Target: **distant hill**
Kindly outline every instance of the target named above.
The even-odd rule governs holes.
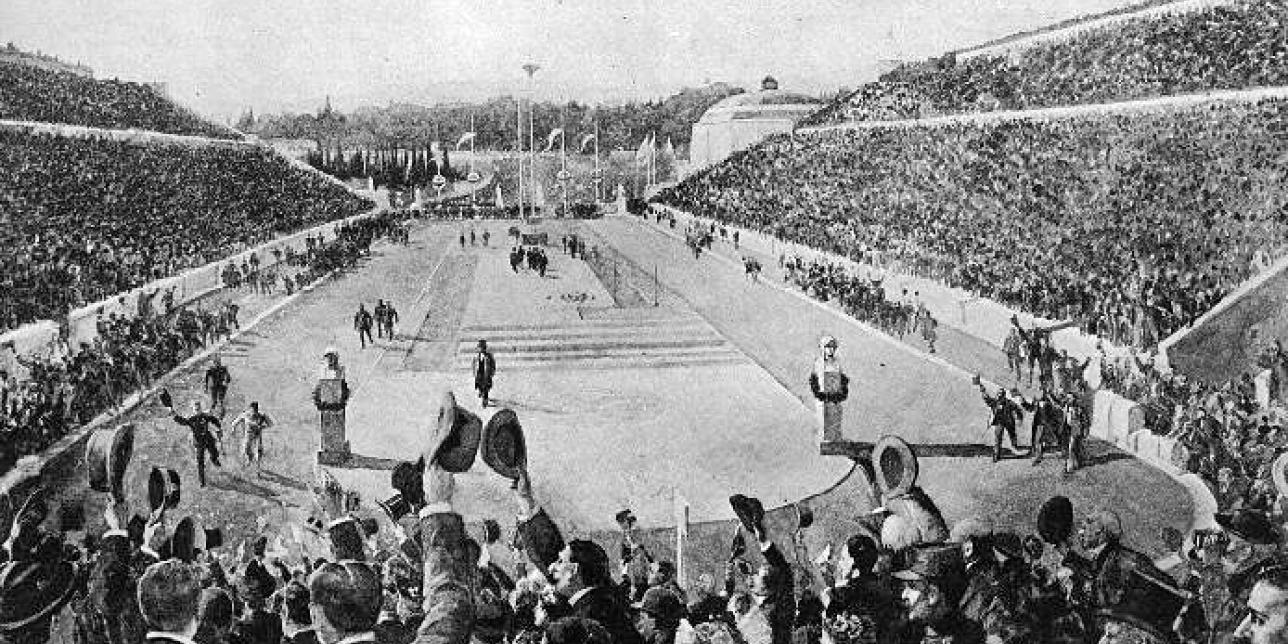
[[[379,108],[362,108],[349,113],[340,113],[326,106],[316,114],[278,114],[258,118],[248,115],[239,122],[239,129],[266,138],[313,139],[322,147],[347,149],[400,147],[406,149],[421,149],[431,141],[441,140],[450,147],[471,127],[471,116],[477,133],[475,145],[483,149],[514,150],[517,144],[516,97],[502,96],[479,103],[456,103],[431,106],[395,104]],[[600,150],[635,149],[649,134],[655,134],[660,146],[670,139],[681,155],[686,156],[692,126],[706,110],[719,101],[744,90],[726,83],[713,83],[702,87],[688,88],[662,100],[593,107],[573,101],[566,103],[537,102],[534,120],[538,150],[545,147],[544,138],[555,128],[564,128],[570,151],[578,148],[585,135],[593,133],[598,124]],[[527,106],[525,102],[524,149],[528,146]]]

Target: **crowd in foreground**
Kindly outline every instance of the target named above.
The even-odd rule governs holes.
[[[437,461],[448,438],[434,429],[419,463],[401,463],[390,480],[400,512],[384,504],[390,522],[365,515],[347,492],[325,473],[314,490],[316,511],[299,525],[265,526],[261,534],[224,535],[179,514],[177,482],[172,481],[175,503],[149,496],[149,510],[133,513],[114,493],[90,513],[103,519],[84,522],[85,509],[65,504],[54,517],[40,496],[22,505],[3,550],[0,582],[0,635],[5,641],[39,644],[67,631],[80,643],[277,644],[511,644],[615,644],[1118,643],[1281,642],[1288,638],[1288,573],[1278,519],[1254,509],[1216,515],[1219,528],[1192,531],[1162,530],[1166,555],[1154,560],[1126,543],[1122,516],[1107,508],[1077,508],[1062,495],[1047,499],[1021,533],[1000,530],[982,518],[967,518],[949,527],[931,499],[918,487],[886,489],[877,510],[848,520],[852,532],[808,539],[814,513],[798,506],[796,525],[769,530],[760,501],[736,494],[729,500],[741,526],[726,552],[711,553],[717,567],[678,579],[676,562],[639,544],[631,512],[616,515],[621,534],[575,539],[537,499],[525,467],[513,473],[514,537],[505,544],[500,523],[488,517],[463,517],[453,508],[457,479]]]
[[[1288,107],[1283,101],[1215,105],[1173,111],[1084,116],[1054,120],[835,131],[800,137],[774,137],[661,193],[657,201],[685,211],[895,271],[926,277],[1044,318],[1075,320],[1084,331],[1123,346],[1149,347],[1196,320],[1228,292],[1282,252],[1288,231],[1280,220],[1284,195],[1266,175],[1288,149],[1273,133]]]
[[[1131,19],[999,54],[987,54],[959,60],[952,55],[919,63],[906,64],[882,76],[880,81],[862,86],[850,96],[807,120],[807,126],[840,122],[923,118],[947,114],[1001,109],[1016,110],[1057,106],[1114,102],[1212,90],[1283,86],[1288,80],[1288,68],[1282,64],[1288,53],[1288,37],[1281,3],[1256,0],[1240,0],[1198,10]]]
[[[70,346],[70,330],[65,328],[46,354],[15,356],[22,372],[8,373],[0,366],[0,473],[6,472],[23,456],[37,454],[102,413],[119,408],[131,394],[141,391],[188,358],[219,341],[238,328],[238,307],[232,299],[216,305],[201,300],[187,305],[175,305],[173,290],[147,293],[140,298],[136,315],[99,315],[94,340]],[[291,251],[283,264],[224,273],[235,297],[238,289],[270,295],[279,273],[287,295],[334,270],[352,266],[380,237],[402,238],[402,226],[392,217],[382,214],[336,228],[335,238],[311,237],[299,252]],[[273,275],[273,282],[260,276]]]
[[[92,138],[73,138],[6,130],[0,134],[0,208],[8,217],[0,232],[0,333],[40,319],[60,320],[72,309],[114,296],[158,279],[218,260],[283,234],[361,213],[372,205],[320,176],[296,168],[270,152],[252,147],[201,147],[146,145]]]
[[[76,125],[109,129],[133,129],[223,139],[238,139],[242,136],[231,129],[214,124],[179,106],[146,84],[114,80],[99,80],[69,72],[57,71],[3,60],[0,64],[0,119],[7,119]]]

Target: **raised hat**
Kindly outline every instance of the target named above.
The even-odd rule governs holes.
[[[175,527],[171,537],[171,546],[170,551],[172,556],[188,564],[195,560],[195,551],[196,527],[192,517],[184,517]]]
[[[1265,513],[1253,510],[1238,510],[1233,512],[1216,513],[1214,518],[1217,524],[1227,532],[1252,544],[1265,545],[1273,545],[1278,543],[1278,533],[1269,518]]]
[[[511,479],[517,479],[527,463],[526,444],[522,428],[515,412],[509,409],[501,409],[490,418],[483,432],[481,447],[483,459],[492,469],[502,476]]]
[[[959,544],[935,544],[915,547],[910,550],[901,569],[893,573],[894,577],[906,581],[926,579],[933,580],[950,578],[955,575],[965,577],[965,564],[961,549]]]
[[[883,495],[896,496],[908,492],[916,483],[919,470],[917,458],[909,445],[902,439],[896,436],[886,435],[879,438],[873,448],[872,461],[878,485]]]
[[[166,494],[166,483],[165,476],[161,470],[155,466],[150,469],[148,480],[148,503],[151,511],[155,512],[165,504]]]
[[[762,524],[764,517],[764,511],[763,504],[755,498],[737,494],[729,497],[729,502],[735,514],[744,528],[749,532],[755,532]]]
[[[1053,496],[1045,501],[1039,510],[1037,517],[1037,530],[1042,539],[1048,543],[1054,544],[1067,542],[1072,535],[1073,523],[1073,509],[1071,501],[1065,496]]]
[[[482,423],[478,416],[467,410],[458,406],[452,392],[446,391],[440,403],[434,439],[435,443],[433,460],[448,472],[457,473],[468,471],[476,458],[481,437]]]
[[[132,457],[134,433],[134,425],[128,423],[111,428],[100,429],[94,432],[87,441],[85,449],[85,461],[89,476],[90,487],[95,491],[112,493],[118,499],[123,498],[122,484],[126,470]]]
[[[69,562],[41,563],[29,561],[11,561],[0,566],[0,632],[15,632],[47,619],[69,601],[77,585],[77,574],[75,566]]]

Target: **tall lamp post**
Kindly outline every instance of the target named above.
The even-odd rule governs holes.
[[[527,74],[529,82],[529,170],[529,189],[535,188],[536,183],[535,132],[534,126],[535,96],[534,75],[541,68],[536,63],[528,62],[522,66],[523,71]],[[535,196],[530,205],[530,213],[535,215]]]
[[[466,178],[471,186],[471,203],[474,217],[477,217],[479,208],[477,201],[477,192],[478,184],[481,179],[481,175],[475,169],[476,145],[475,141],[477,137],[473,113],[471,113],[470,139],[471,153],[469,168],[469,172]]]

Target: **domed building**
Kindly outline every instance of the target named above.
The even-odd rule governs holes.
[[[708,109],[693,127],[690,146],[690,169],[697,170],[718,162],[735,152],[752,146],[773,134],[791,131],[796,123],[821,108],[820,101],[808,96],[779,89],[777,81],[772,77],[766,77],[762,82],[761,90],[732,96],[724,99]]]

